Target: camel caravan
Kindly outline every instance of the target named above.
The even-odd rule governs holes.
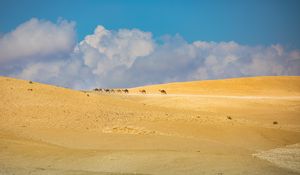
[[[99,92],[114,93],[129,93],[129,90],[127,89],[108,89],[96,88],[93,90]]]
[[[129,92],[129,90],[127,89],[109,89],[95,88],[96,89],[92,89],[97,92],[112,93],[123,93],[128,94]],[[166,90],[162,89],[157,90],[162,94],[165,94],[163,95],[167,94]],[[139,93],[144,94],[146,94],[146,90],[145,89],[141,89],[140,88]]]

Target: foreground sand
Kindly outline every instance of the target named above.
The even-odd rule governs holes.
[[[130,93],[126,95],[76,91],[52,86],[4,77],[0,77],[0,174],[81,174],[168,174],[172,175],[181,174],[300,174],[300,168],[300,77],[264,77],[168,84],[130,89]],[[164,95],[158,94],[158,89],[165,89],[168,94]],[[146,89],[148,94],[138,94],[138,89]]]

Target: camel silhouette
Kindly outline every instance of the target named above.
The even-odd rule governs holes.
[[[142,89],[138,91],[141,92],[139,93],[146,94],[146,90],[144,89]]]

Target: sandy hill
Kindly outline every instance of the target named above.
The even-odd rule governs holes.
[[[300,76],[266,76],[264,77],[255,77],[239,78],[219,80],[209,80],[186,82],[179,82],[163,84],[146,86],[134,88],[130,89],[134,92],[137,92],[141,89],[145,89],[149,93],[159,93],[158,89],[164,89],[170,94],[188,94],[211,95],[247,95],[278,96],[300,96]]]
[[[85,92],[62,88],[48,85],[5,77],[0,77],[0,174],[10,175],[77,174],[99,175],[116,174],[192,174],[300,174],[300,159],[300,120],[299,77],[264,77],[181,83],[175,83],[142,87],[149,92],[155,92],[159,89],[165,89],[173,95],[146,95],[132,92],[141,88],[131,89],[129,94],[105,93],[91,91]],[[263,95],[271,98],[236,98],[240,95]],[[190,95],[190,94],[214,94],[214,96],[208,96]],[[278,98],[273,96],[288,96],[285,98]],[[227,96],[223,95],[235,95],[235,97]],[[215,96],[224,96],[219,99]]]

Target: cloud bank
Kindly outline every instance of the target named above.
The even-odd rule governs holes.
[[[30,59],[52,55],[58,55],[70,52],[73,48],[75,43],[75,38],[76,34],[74,28],[74,23],[70,23],[62,20],[57,23],[59,24],[54,24],[48,21],[39,20],[34,18],[17,27],[15,30],[0,37],[0,59],[1,63],[24,59]]]
[[[143,85],[176,81],[183,81],[226,78],[246,76],[273,75],[300,75],[300,50],[288,50],[279,44],[267,46],[252,46],[242,45],[235,42],[217,42],[197,41],[190,43],[179,35],[171,36],[164,36],[155,40],[150,32],[145,32],[138,29],[120,29],[116,31],[106,29],[102,26],[97,26],[93,34],[87,36],[81,41],[76,43],[75,23],[61,20],[56,23],[36,19],[32,19],[17,27],[14,31],[0,36],[0,75],[10,76],[77,89],[88,89],[96,87],[130,87]]]

